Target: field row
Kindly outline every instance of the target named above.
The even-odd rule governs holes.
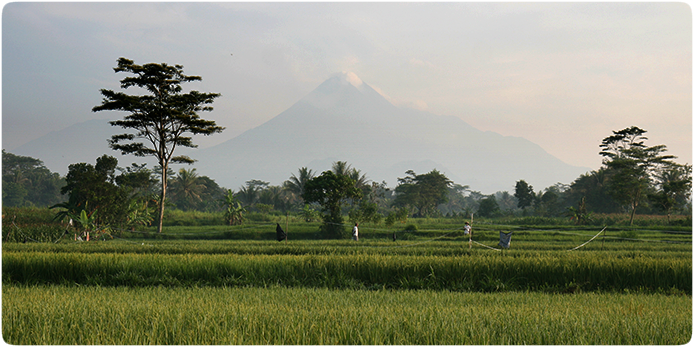
[[[523,345],[679,345],[690,341],[692,329],[692,296],[680,295],[606,294],[587,293],[570,295],[517,292],[491,294],[432,291],[364,291],[272,287],[264,288],[179,288],[149,287],[145,288],[50,286],[25,287],[2,285],[2,333],[5,342],[16,345],[247,345],[255,344],[266,345]]]
[[[581,252],[525,253],[522,257],[500,252],[474,252],[459,256],[392,255],[366,253],[317,255],[311,254],[298,255],[202,254],[78,253],[18,252],[5,250],[2,255],[2,284],[52,284],[112,286],[257,286],[280,285],[290,287],[316,287],[362,289],[423,289],[465,291],[500,291],[533,290],[549,292],[599,291],[612,292],[634,291],[664,293],[692,293],[692,257],[615,256],[605,252]]]
[[[256,234],[258,238],[249,236],[247,240],[225,240],[213,239],[221,233],[230,233],[224,228],[207,227],[194,229],[186,228],[176,229],[163,235],[155,235],[160,239],[109,238],[105,241],[84,242],[74,241],[74,235],[65,236],[57,242],[3,243],[3,251],[69,252],[86,253],[150,253],[173,254],[189,253],[210,254],[343,254],[366,253],[375,254],[430,255],[453,256],[478,252],[485,253],[491,250],[483,246],[498,248],[499,231],[479,230],[473,236],[473,249],[469,248],[468,237],[457,231],[435,230],[422,230],[415,232],[401,233],[395,241],[384,237],[380,239],[361,236],[359,243],[348,240],[330,240],[292,239],[278,243],[274,238],[274,231],[267,231],[268,227],[259,228],[235,229],[234,233]],[[631,253],[646,254],[655,257],[690,257],[692,249],[692,233],[666,233],[659,231],[642,231],[629,239],[620,238],[618,233],[606,231],[579,249],[583,251],[594,251],[627,254]],[[548,230],[516,230],[512,236],[511,248],[505,252],[518,256],[527,252],[568,251],[592,239],[601,230],[580,230],[570,231]],[[169,235],[193,236],[201,239],[168,239]],[[411,240],[406,240],[402,235],[410,235]]]

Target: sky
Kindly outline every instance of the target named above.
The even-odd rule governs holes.
[[[185,88],[223,94],[203,116],[227,128],[223,133],[193,139],[202,148],[219,144],[266,122],[294,104],[335,73],[349,71],[381,93],[396,106],[418,108],[435,114],[456,116],[479,130],[526,138],[568,164],[597,170],[601,165],[599,143],[614,132],[634,125],[647,130],[647,145],[665,144],[678,163],[692,163],[692,9],[685,3],[361,3],[244,3],[232,2],[210,3],[149,3],[127,2],[93,3],[6,3],[2,15],[2,148],[9,151],[50,132],[93,119],[120,119],[124,113],[90,111],[101,102],[100,89],[120,90],[119,81],[127,75],[112,71],[121,56],[141,64],[153,62],[183,65],[185,74],[201,76],[203,81],[189,83]]]

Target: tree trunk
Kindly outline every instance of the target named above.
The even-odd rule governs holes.
[[[167,179],[166,175],[168,167],[168,165],[161,165],[162,169],[161,180],[161,190],[159,208],[159,217],[157,233],[161,233],[163,228],[163,222],[165,202],[167,185]]]
[[[633,220],[635,215],[635,211],[638,205],[637,201],[632,204],[632,210],[630,218],[630,224],[628,225],[632,226],[633,224]]]

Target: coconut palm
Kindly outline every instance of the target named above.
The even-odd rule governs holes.
[[[187,170],[183,168],[179,170],[179,171],[176,177],[172,180],[169,188],[171,193],[172,199],[178,207],[184,210],[194,208],[195,204],[201,200],[201,195],[206,187],[199,179],[195,169]]]
[[[240,188],[238,193],[236,195],[238,199],[242,202],[244,206],[250,207],[257,203],[260,197],[261,192],[269,187],[269,182],[265,182],[260,180],[251,180],[246,182],[246,186]]]
[[[286,211],[288,207],[287,204],[289,197],[290,192],[279,186],[270,186],[261,192],[260,191],[259,202],[265,204],[270,205],[274,207],[274,209]]]
[[[340,161],[338,161],[333,163],[332,167],[332,171],[337,175],[342,175],[349,176],[350,172],[352,169],[351,165],[350,165],[346,162]]]
[[[342,161],[338,161],[333,163],[332,170],[336,175],[343,175],[349,177],[355,181],[355,187],[359,189],[366,187],[369,182],[365,174],[362,175],[360,170],[355,169],[351,167],[348,163]]]
[[[367,187],[370,182],[366,176],[366,174],[361,174],[361,171],[356,169],[351,169],[348,175],[346,175],[355,181],[355,187],[359,189],[363,189],[363,188]]]
[[[297,199],[301,199],[301,197],[304,192],[304,187],[307,181],[315,177],[315,173],[312,170],[305,167],[300,168],[298,173],[298,177],[292,173],[290,179],[284,182],[284,189],[293,195]]]

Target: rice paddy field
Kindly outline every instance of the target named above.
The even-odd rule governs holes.
[[[124,233],[104,241],[76,242],[69,236],[46,242],[2,242],[2,332],[5,343],[23,345],[130,345],[134,344],[183,345],[231,344],[372,345],[495,345],[518,344],[551,345],[681,345],[692,339],[692,229],[644,228],[544,227],[478,224],[471,244],[455,225],[437,221],[419,221],[415,230],[362,226],[359,241],[314,239],[317,224],[288,224],[289,241],[274,241],[275,223],[258,223],[237,227],[168,227],[162,236],[155,233]],[[511,249],[499,249],[499,232],[512,232]]]

